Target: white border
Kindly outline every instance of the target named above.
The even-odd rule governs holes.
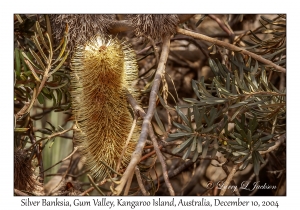
[[[36,1],[13,0],[11,1],[1,1],[0,6],[1,45],[0,55],[1,61],[0,70],[1,112],[0,129],[2,134],[0,139],[1,143],[0,158],[1,163],[0,206],[6,209],[20,209],[22,197],[14,197],[12,192],[13,184],[13,85],[13,74],[12,70],[13,62],[13,14],[18,13],[126,13],[178,13],[182,14],[186,13],[197,14],[224,13],[228,14],[233,13],[237,14],[248,13],[258,14],[273,13],[287,13],[287,51],[288,56],[287,63],[287,84],[288,96],[287,104],[288,108],[287,148],[287,196],[277,197],[241,197],[242,200],[254,201],[273,200],[278,200],[280,204],[278,209],[282,209],[285,207],[298,208],[298,199],[299,182],[298,177],[300,173],[298,160],[299,148],[298,125],[299,107],[298,103],[299,93],[297,86],[300,80],[299,57],[299,19],[298,6],[289,1],[260,0],[238,1],[237,0],[231,1],[218,0],[212,1],[164,1],[160,0],[142,1],[127,1],[123,0],[103,1],[65,1]],[[139,200],[152,200],[152,197],[127,197],[122,199]],[[234,200],[238,197],[208,197],[209,200],[217,199],[228,200]],[[73,203],[74,197],[61,197]],[[50,197],[41,197],[35,198],[31,197],[29,198],[38,200]],[[184,197],[184,199],[198,199],[198,197]],[[92,210],[100,207],[88,207]],[[153,207],[143,207],[143,209],[149,209]],[[219,207],[222,208],[236,208],[234,207]],[[96,197],[90,198],[84,197],[84,199],[92,199]],[[176,201],[181,197],[175,197]],[[141,209],[139,206],[134,209]],[[200,208],[198,207],[187,207],[190,208]]]

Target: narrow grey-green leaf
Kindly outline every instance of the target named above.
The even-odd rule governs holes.
[[[261,138],[260,137],[260,141],[264,142],[269,140],[273,138],[275,135],[273,134],[265,136]]]
[[[202,151],[202,137],[198,136],[200,137],[197,137],[197,152],[200,154]]]
[[[174,154],[179,153],[183,151],[185,149],[192,143],[193,137],[193,136],[191,137],[185,141],[180,145],[172,150],[173,155]]]
[[[157,113],[157,111],[155,108],[154,112],[154,116],[157,123],[161,131],[164,133],[166,132],[164,126],[159,117]]]
[[[210,140],[211,139],[207,138],[205,143],[204,146],[201,157],[203,158],[206,157],[208,151],[209,143],[210,145]]]
[[[191,151],[191,147],[189,147],[183,156],[182,159],[185,160],[189,157]]]
[[[185,115],[181,110],[177,108],[177,110],[176,108],[177,112],[181,118],[186,124],[187,125],[189,125],[189,121]]]
[[[193,141],[191,147],[191,151],[195,151],[197,144],[197,136],[194,136]]]
[[[191,133],[192,132],[191,128],[188,127],[188,126],[178,123],[177,123],[173,121],[173,125],[174,125],[178,128],[182,130],[184,130]]]

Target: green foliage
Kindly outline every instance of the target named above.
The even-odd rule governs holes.
[[[274,145],[275,138],[281,134],[285,133],[286,111],[286,94],[285,89],[280,90],[273,85],[268,79],[268,71],[270,68],[248,56],[246,56],[238,52],[233,52],[228,63],[222,63],[217,59],[209,59],[209,64],[214,75],[210,83],[205,83],[203,77],[198,81],[192,80],[192,87],[197,98],[184,98],[186,104],[178,106],[176,111],[180,119],[172,124],[177,128],[175,133],[170,133],[167,141],[182,140],[181,144],[172,150],[173,153],[183,153],[182,159],[190,158],[195,162],[201,153],[203,159],[208,153],[213,156],[219,151],[236,164],[240,164],[239,169],[243,170],[251,162],[254,166],[254,172],[258,175],[260,168],[260,163],[264,163],[264,159],[260,152],[267,150]],[[280,16],[278,20],[272,21],[262,17],[262,22],[265,21],[269,25],[278,26],[277,28],[267,29],[267,25],[263,23],[264,29],[258,33],[267,33],[273,35],[269,40],[262,40],[257,37],[253,31],[250,38],[255,41],[255,45],[247,42],[253,51],[258,52],[273,61],[278,60],[277,64],[285,66],[285,27],[284,16]],[[233,124],[234,129],[228,130],[229,124]],[[187,114],[182,113],[183,108]],[[280,44],[274,45],[275,42]]]

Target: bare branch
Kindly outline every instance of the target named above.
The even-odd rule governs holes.
[[[163,176],[167,187],[171,196],[175,196],[175,193],[173,188],[169,180],[166,164],[163,158],[163,156],[158,146],[158,144],[155,136],[154,133],[152,126],[150,124],[149,130],[149,134],[151,139],[158,158],[161,164],[162,168]]]
[[[241,48],[229,43],[221,41],[217,39],[206,36],[202,34],[197,33],[183,29],[177,27],[177,32],[181,34],[187,35],[193,37],[197,39],[203,40],[217,45],[224,47],[230,50],[239,52],[247,55],[250,56],[258,61],[271,66],[275,68],[277,71],[281,72],[286,73],[286,69],[264,58],[263,57],[256,54],[248,51],[242,48]]]
[[[161,55],[160,59],[156,73],[153,83],[152,89],[150,95],[149,103],[149,107],[146,116],[145,116],[143,121],[141,133],[135,150],[132,155],[131,160],[129,164],[120,181],[120,183],[116,188],[116,194],[119,195],[122,191],[126,182],[128,181],[137,164],[138,164],[142,155],[142,151],[145,145],[148,134],[148,130],[150,125],[151,125],[151,120],[153,116],[156,105],[157,93],[158,95],[159,88],[161,81],[162,74],[164,71],[168,56],[170,47],[170,37],[168,36],[163,38],[163,43]]]

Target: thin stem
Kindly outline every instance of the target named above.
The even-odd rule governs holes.
[[[155,151],[160,162],[162,167],[162,171],[165,182],[171,196],[175,196],[175,193],[173,188],[169,180],[166,164],[163,158],[163,156],[158,146],[158,144],[155,136],[154,133],[152,126],[150,125],[149,129],[149,133],[151,140],[152,140]]]
[[[221,41],[217,39],[213,38],[197,33],[183,29],[177,27],[177,31],[178,33],[193,37],[197,39],[203,40],[226,48],[230,50],[239,52],[247,55],[250,56],[256,60],[261,62],[262,63],[269,65],[276,69],[277,71],[281,72],[286,73],[286,69],[264,58],[263,57],[256,54],[248,51],[242,48],[241,48],[229,43]]]
[[[240,165],[241,164],[237,164],[236,166],[235,164],[231,171],[229,175],[227,177],[226,181],[225,181],[223,186],[220,192],[219,196],[223,196],[225,193],[230,183],[233,178],[233,177],[237,170]]]
[[[170,36],[169,38],[168,36],[163,38],[163,42],[161,56],[153,83],[152,89],[150,95],[149,103],[149,107],[147,113],[144,118],[140,135],[136,148],[131,157],[131,160],[120,181],[120,183],[116,188],[115,194],[120,195],[126,183],[132,175],[132,174],[135,169],[135,167],[139,162],[142,155],[142,152],[145,145],[148,134],[148,130],[150,125],[151,125],[151,120],[153,116],[155,108],[156,108],[156,101],[161,81],[162,74],[164,71],[168,56],[170,47]]]
[[[148,196],[149,194],[146,190],[144,185],[142,181],[141,174],[140,176],[140,171],[138,167],[136,167],[135,172],[138,184],[144,196]]]

